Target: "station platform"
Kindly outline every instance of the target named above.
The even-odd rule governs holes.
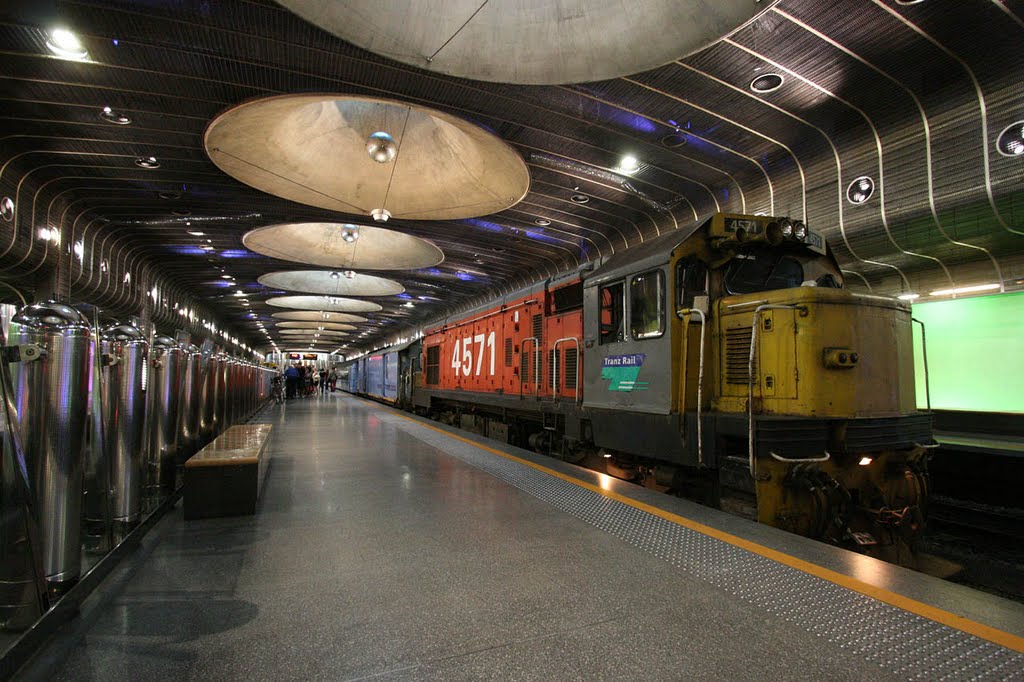
[[[588,679],[810,679],[855,680],[1024,679],[1024,606],[796,536],[425,420],[341,392],[267,408],[258,419],[275,425],[267,447],[272,457],[257,515],[186,522],[179,507],[165,517],[88,600],[77,617],[21,672],[24,680],[185,679],[248,680]]]

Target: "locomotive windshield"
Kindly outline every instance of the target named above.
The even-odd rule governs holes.
[[[792,256],[772,249],[760,249],[744,254],[740,254],[726,266],[725,285],[730,294],[744,294],[770,290],[799,287],[804,280],[804,271],[802,263]]]

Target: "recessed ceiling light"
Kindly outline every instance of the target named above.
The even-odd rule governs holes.
[[[673,148],[685,145],[687,142],[686,136],[680,132],[676,132],[668,134],[661,138],[661,144],[669,148]]]
[[[200,231],[189,231],[187,232],[189,235],[198,236],[204,236],[205,234],[204,232]]]
[[[100,117],[108,122],[119,125],[129,125],[132,121],[129,117],[119,114],[111,109],[111,107],[107,106],[102,109]]]
[[[780,88],[784,82],[784,77],[776,73],[766,73],[759,75],[752,80],[750,84],[750,89],[758,93],[763,94],[772,92]]]
[[[210,251],[214,250],[214,247],[207,245],[203,245],[199,248],[206,251]]]
[[[539,218],[534,221],[536,225],[543,226],[547,226],[551,224],[551,221],[546,219],[540,218]]]
[[[190,216],[192,212],[188,209],[175,209],[170,212],[176,216],[182,216],[180,217]]]
[[[226,275],[221,275],[221,278],[223,279],[227,279],[229,280],[234,278],[230,275],[228,275],[224,274]]]
[[[146,157],[140,157],[135,160],[136,165],[142,168],[149,169],[156,169],[160,167],[160,164],[155,157],[150,156]]]
[[[68,59],[77,60],[83,60],[88,58],[88,53],[77,36],[69,30],[61,28],[50,30],[46,45],[54,55]]]
[[[1015,157],[1024,155],[1024,121],[1017,121],[1009,126],[1001,132],[997,140],[997,148],[1000,154],[1010,157]]]
[[[869,176],[861,176],[852,181],[848,187],[847,194],[847,198],[852,204],[859,205],[868,201],[874,192],[874,182]]]
[[[925,0],[896,0],[897,4],[905,6],[919,4]]]
[[[581,194],[574,194],[570,197],[570,201],[577,204],[584,204],[588,203],[591,199],[587,195]]]
[[[181,198],[181,194],[177,192],[169,191],[159,192],[158,196],[162,199],[169,200],[176,200]]]
[[[9,222],[13,220],[15,211],[15,206],[13,200],[8,196],[4,196],[0,202],[0,217]]]

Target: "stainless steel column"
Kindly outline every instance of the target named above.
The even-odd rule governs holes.
[[[142,331],[130,323],[108,326],[103,332],[102,350],[105,362],[102,400],[104,412],[104,428],[110,472],[112,495],[111,503],[115,538],[122,537],[139,522],[142,512],[142,495],[145,477],[146,435],[146,396],[144,380],[148,358],[148,343]]]
[[[183,383],[181,398],[178,442],[179,446],[179,458],[182,463],[190,457],[197,451],[199,442],[200,416],[202,409],[200,400],[203,389],[201,382],[202,377],[201,354],[197,346],[190,344],[183,349]]]
[[[173,491],[175,486],[181,384],[183,375],[182,350],[174,339],[166,336],[157,336],[153,341],[150,383],[151,396],[150,401],[151,410],[149,419],[151,432],[149,459],[148,494],[152,497],[157,497]]]
[[[43,550],[43,569],[52,590],[61,591],[78,578],[80,573],[82,488],[92,351],[90,327],[86,318],[74,308],[63,304],[49,302],[30,305],[21,310],[11,323],[10,342],[14,344],[38,344],[43,350],[43,358],[34,362],[13,364],[12,373],[18,419],[40,522]]]

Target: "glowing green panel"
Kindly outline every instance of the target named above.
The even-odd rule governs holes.
[[[1024,292],[923,303],[913,305],[913,317],[925,323],[932,409],[1003,412],[1024,412]],[[914,324],[915,371],[918,407],[925,408],[925,377],[921,349],[920,326]]]

